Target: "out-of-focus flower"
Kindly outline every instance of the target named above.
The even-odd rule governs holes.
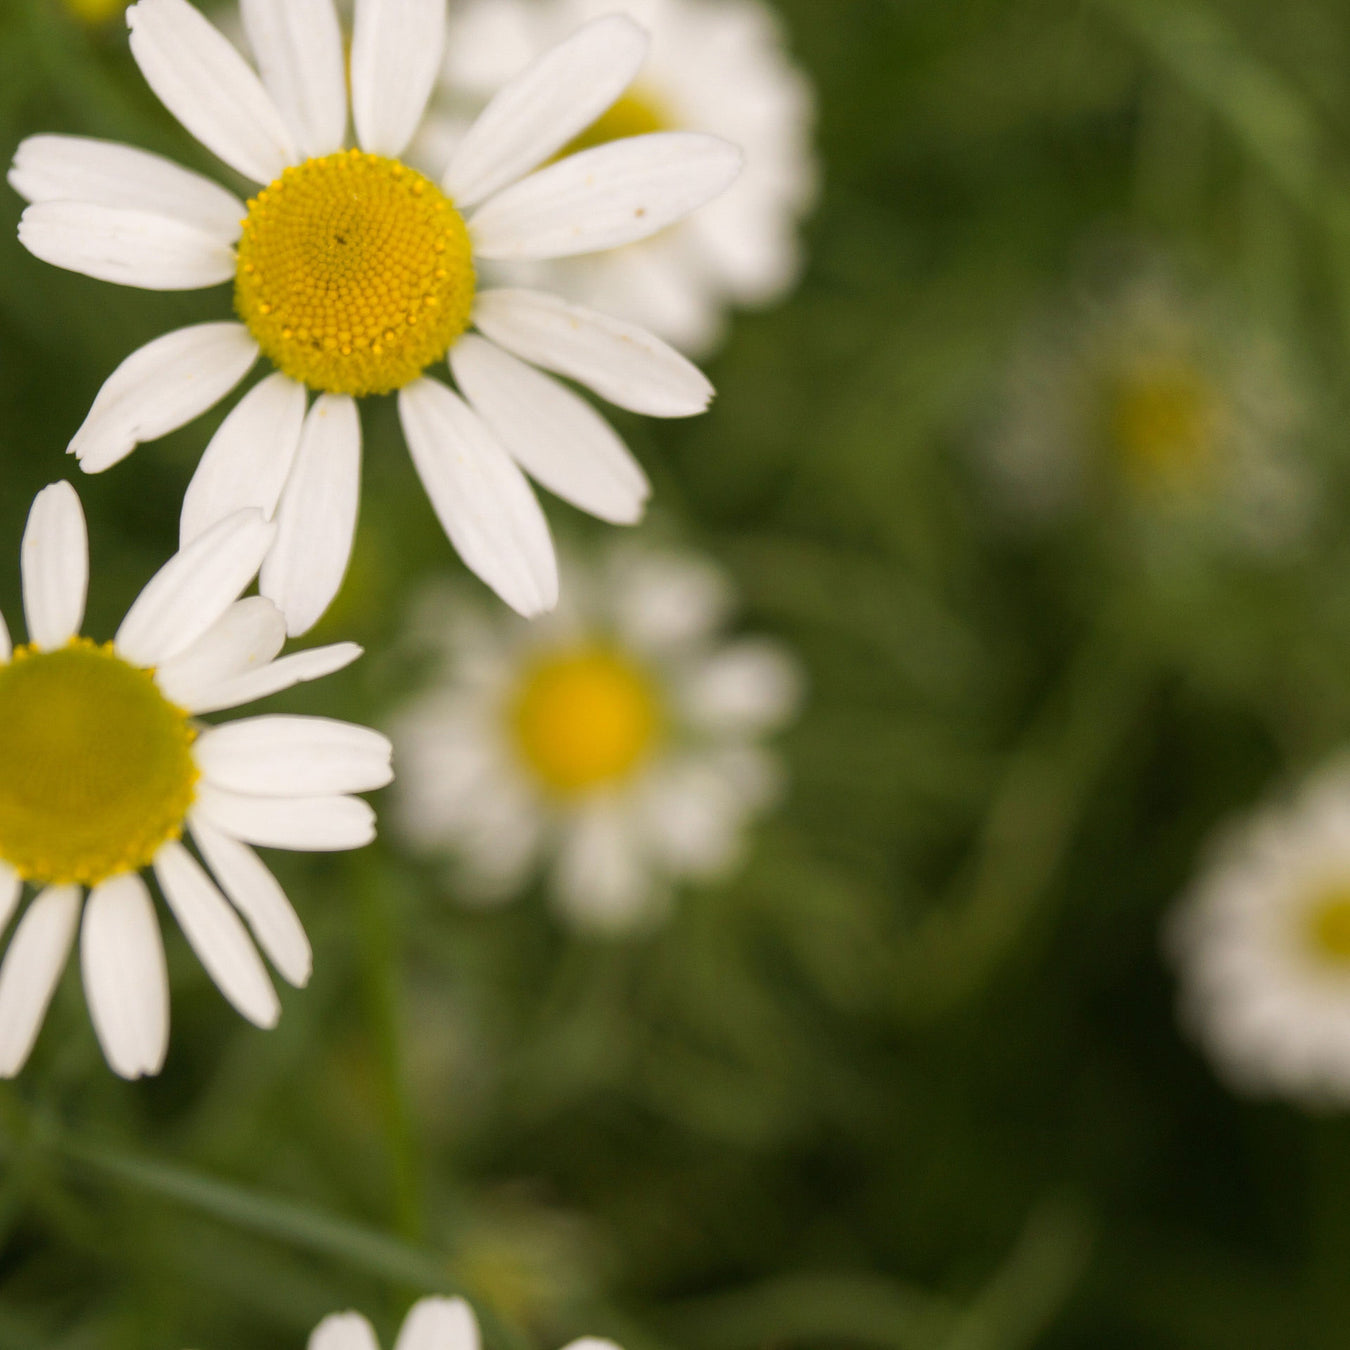
[[[96,24],[106,22],[122,12],[130,0],[65,0],[66,7],[79,18],[91,24]]]
[[[528,626],[508,615],[481,616],[444,593],[429,598],[418,618],[418,635],[440,647],[445,665],[437,683],[396,721],[401,780],[400,819],[409,837],[423,849],[450,849],[457,857],[456,885],[468,899],[507,899],[521,888],[540,859],[551,858],[552,890],[561,909],[578,924],[619,930],[662,914],[673,878],[722,875],[737,863],[747,820],[774,797],[780,777],[778,762],[759,742],[796,712],[801,683],[797,665],[779,646],[763,639],[718,637],[732,599],[723,576],[703,560],[629,546],[613,549],[595,568],[571,567],[569,599],[552,618]]]
[[[630,14],[653,34],[649,58],[630,90],[569,144],[562,153],[648,132],[686,130],[714,133],[740,145],[746,153],[746,169],[734,187],[696,216],[639,244],[588,259],[547,265],[546,280],[574,298],[638,322],[692,354],[709,351],[723,332],[728,306],[763,306],[789,292],[801,271],[798,225],[814,201],[818,176],[811,143],[815,102],[809,85],[788,54],[776,14],[759,0],[474,0],[454,11],[441,106],[475,107],[578,23],[615,10]],[[428,128],[438,144],[454,143],[455,121],[433,115]]]
[[[151,866],[168,904],[208,972],[238,1011],[260,1027],[274,1025],[281,1007],[245,924],[284,977],[299,987],[309,980],[311,954],[305,932],[280,886],[248,845],[323,851],[361,847],[374,836],[371,807],[350,794],[380,787],[391,779],[389,741],[360,726],[313,717],[269,716],[201,727],[193,714],[235,707],[340,669],[361,653],[350,643],[275,658],[285,641],[285,621],[265,597],[237,598],[256,572],[276,530],[254,509],[228,515],[168,562],[144,589],[108,645],[81,638],[89,566],[85,521],[76,491],[60,482],[37,495],[22,543],[22,575],[29,644],[15,649],[0,619],[0,924],[9,922],[27,881],[40,889],[13,933],[0,970],[0,1075],[13,1076],[25,1063],[66,960],[83,909],[81,964],[91,1018],[110,1066],[126,1078],[159,1072],[168,1042],[168,989],[160,930],[141,870]],[[215,881],[180,841],[186,825]]]
[[[1339,763],[1308,782],[1291,803],[1263,808],[1228,834],[1215,850],[1204,873],[1168,927],[1169,946],[1181,971],[1183,1019],[1209,1052],[1224,1078],[1240,1091],[1293,1098],[1312,1105],[1350,1105],[1350,763]]]
[[[128,10],[132,53],[153,90],[190,133],[261,190],[247,205],[210,180],[129,146],[66,136],[34,136],[21,144],[9,180],[28,202],[19,238],[38,258],[100,279],[153,290],[191,290],[232,282],[239,322],[208,323],[167,334],[133,354],[110,376],[69,448],[87,472],[98,472],[213,406],[242,381],[263,353],[278,370],[246,394],[209,445],[183,503],[184,544],[242,505],[278,516],[277,538],[261,570],[260,589],[282,609],[293,636],[313,626],[339,588],[350,555],[359,497],[361,438],[357,398],[396,391],[404,436],[434,509],[467,564],[517,610],[532,616],[557,602],[556,564],[548,527],[524,472],[580,508],[617,524],[637,521],[650,491],[644,473],[605,419],[539,366],[579,381],[618,406],[660,417],[701,413],[713,391],[699,371],[672,349],[637,327],[536,291],[478,288],[476,269],[484,259],[541,259],[614,249],[656,233],[721,193],[738,174],[742,156],[728,141],[688,131],[633,138],[538,168],[606,109],[635,77],[647,49],[646,33],[623,15],[600,18],[551,50],[501,90],[461,140],[438,182],[402,163],[442,63],[447,0],[407,0],[393,22],[381,0],[357,0],[350,59],[351,113],[361,149],[344,149],[349,104],[342,30],[332,1],[243,0],[242,17],[259,71],[186,0],[140,0]],[[447,357],[462,397],[428,373]]]
[[[399,1333],[394,1350],[480,1350],[480,1335],[473,1311],[464,1299],[423,1298],[411,1308]],[[308,1350],[379,1350],[379,1343],[371,1324],[359,1313],[347,1312],[329,1316],[312,1332]],[[619,1350],[612,1342],[588,1337],[571,1342],[564,1350]]]

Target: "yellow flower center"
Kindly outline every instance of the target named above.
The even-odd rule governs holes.
[[[614,784],[630,776],[652,750],[660,734],[663,717],[659,691],[650,675],[623,655],[603,647],[546,656],[535,663],[521,683],[509,711],[515,743],[524,762],[549,790],[561,795],[575,795]]]
[[[235,307],[264,352],[283,373],[315,390],[359,396],[388,393],[406,386],[444,355],[468,326],[476,284],[469,236],[461,214],[433,182],[395,160],[350,149],[292,166],[251,201],[238,248]]]
[[[1210,384],[1188,363],[1162,360],[1145,363],[1119,379],[1110,398],[1108,417],[1110,437],[1124,472],[1141,484],[1180,487],[1192,484],[1210,468],[1215,454],[1220,418],[1220,407]]]
[[[193,798],[198,772],[190,749],[196,734],[186,713],[162,697],[149,671],[130,665],[105,646],[80,638],[50,652],[22,646],[0,670],[0,857],[24,877],[40,884],[91,884],[146,866],[163,843],[178,836]]]
[[[1308,909],[1306,936],[1314,954],[1324,962],[1350,972],[1350,883],[1329,886]]]
[[[66,0],[67,6],[76,16],[89,23],[101,23],[122,12],[130,0]]]
[[[658,99],[645,92],[634,91],[622,96],[587,128],[571,140],[555,157],[560,159],[580,151],[623,139],[672,129],[675,124]]]

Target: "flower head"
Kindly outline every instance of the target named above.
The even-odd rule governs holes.
[[[481,1342],[477,1321],[469,1304],[462,1299],[431,1297],[418,1301],[409,1311],[398,1336],[395,1350],[480,1350]],[[310,1337],[308,1350],[379,1350],[379,1341],[369,1321],[358,1312],[332,1314],[319,1324]],[[587,1337],[572,1342],[563,1350],[620,1350],[613,1342]]]

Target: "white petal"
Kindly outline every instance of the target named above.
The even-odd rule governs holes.
[[[618,808],[605,801],[582,811],[572,822],[558,859],[555,883],[557,901],[573,921],[598,930],[621,931],[634,925],[657,894],[633,833],[633,822]]]
[[[440,522],[468,567],[520,613],[530,618],[555,606],[558,593],[556,558],[545,518],[523,474],[481,421],[449,388],[425,377],[404,388],[398,396],[399,414],[412,458]]]
[[[765,639],[746,639],[735,642],[713,655],[691,674],[681,690],[681,705],[693,724],[712,733],[751,733],[772,729],[790,720],[801,704],[803,679],[799,664],[779,645]]]
[[[89,567],[86,521],[78,495],[69,483],[62,481],[49,486],[38,493],[31,508],[21,546],[21,567],[25,614],[29,641],[42,650],[61,646],[79,631],[84,616]]]
[[[34,256],[53,265],[103,281],[155,291],[193,290],[217,285],[234,278],[236,267],[233,247],[196,226],[137,209],[80,202],[50,201],[28,206],[17,227],[19,240]]]
[[[273,660],[286,641],[284,618],[272,602],[261,596],[249,596],[230,605],[216,622],[187,648],[156,668],[155,679],[161,691],[169,700],[186,709],[193,709],[197,696],[236,676],[261,669]]]
[[[346,69],[341,30],[332,0],[241,0],[241,17],[264,84],[289,127],[297,146],[305,156],[323,156],[343,147],[347,116]]]
[[[742,153],[728,142],[698,133],[662,132],[623,139],[580,152],[541,170],[490,198],[468,223],[477,257],[502,260],[548,259],[602,251],[622,246],[655,234],[727,189],[741,168]]]
[[[644,650],[672,652],[707,640],[727,618],[732,606],[732,590],[724,574],[704,557],[623,548],[615,550],[609,566],[612,603],[619,632],[631,645]]]
[[[155,439],[190,422],[224,397],[243,379],[258,357],[258,347],[242,323],[215,322],[178,330],[156,339],[127,357],[104,384],[69,447],[87,473],[102,472],[129,454],[140,442]]]
[[[0,1077],[12,1077],[20,1071],[27,1060],[67,958],[79,915],[81,891],[73,885],[45,889],[29,906],[17,928],[0,967]]]
[[[17,872],[7,864],[0,862],[0,933],[7,927],[17,905],[22,892],[23,883]]]
[[[127,10],[131,52],[148,84],[176,119],[206,147],[251,181],[268,184],[301,157],[283,118],[250,66],[228,40],[186,0],[141,0]]]
[[[180,521],[180,545],[186,545],[225,516],[245,507],[257,507],[268,520],[273,516],[299,446],[308,398],[304,387],[278,371],[259,382],[226,417],[202,456],[185,495]]]
[[[127,145],[84,137],[44,134],[29,137],[19,145],[9,176],[10,185],[29,203],[60,201],[78,202],[143,211],[191,225],[228,246],[238,240],[246,207],[238,197],[209,179],[160,156]]]
[[[293,654],[199,690],[183,706],[198,714],[242,706],[300,683],[317,679],[342,669],[362,654],[362,648],[355,643],[339,643]]]
[[[741,834],[750,806],[713,762],[686,757],[662,766],[644,788],[641,803],[645,836],[654,852],[672,873],[709,878],[724,873],[739,859],[742,843]]]
[[[362,1315],[354,1312],[329,1315],[315,1329],[308,1342],[308,1350],[379,1350],[378,1341],[370,1324]]]
[[[614,524],[632,524],[640,519],[651,490],[645,474],[617,434],[588,403],[553,379],[473,334],[462,337],[451,351],[451,366],[459,388],[515,460],[538,482],[580,509]]]
[[[296,987],[304,987],[308,982],[312,968],[312,951],[305,931],[288,898],[270,871],[248,846],[214,828],[199,812],[190,816],[192,834],[208,866],[227,895],[247,921],[257,941],[286,980]]]
[[[621,1350],[615,1342],[605,1339],[592,1337],[584,1337],[569,1343],[562,1350]]]
[[[255,845],[301,851],[327,852],[360,848],[371,842],[376,834],[374,812],[363,799],[344,796],[297,798],[252,796],[231,792],[206,783],[199,786],[196,809],[213,825],[235,838]]]
[[[0,662],[7,662],[11,658],[13,649],[11,637],[2,613],[0,615]]]
[[[317,623],[340,588],[351,556],[359,503],[361,464],[361,429],[356,401],[346,396],[325,394],[318,398],[305,421],[299,447],[277,511],[278,538],[262,567],[259,591],[274,601],[286,616],[289,635],[298,636]]]
[[[351,52],[352,113],[360,146],[368,152],[399,158],[415,133],[438,75],[445,45],[446,0],[357,0]]]
[[[316,796],[369,791],[385,786],[392,778],[391,760],[392,748],[387,738],[375,731],[350,723],[312,716],[271,715],[239,720],[207,729],[194,745],[194,756],[206,779],[217,786],[245,794],[281,796]]]
[[[274,1026],[280,1014],[280,1005],[265,968],[241,920],[199,864],[181,843],[172,841],[162,846],[154,859],[154,871],[168,903],[200,961],[223,994],[241,1014],[256,1025],[267,1029]]]
[[[275,535],[275,526],[265,521],[257,510],[244,510],[221,521],[168,561],[144,588],[119,627],[114,641],[119,654],[134,665],[155,666],[183,652],[216,623],[256,574],[260,562]]]
[[[449,163],[442,185],[461,209],[474,206],[545,161],[596,120],[633,80],[647,52],[648,34],[627,16],[612,14],[589,23],[548,52],[500,89],[466,134]]]
[[[84,987],[93,1025],[109,1065],[123,1078],[134,1079],[160,1072],[167,1049],[169,1028],[169,993],[163,944],[150,893],[138,874],[124,874],[95,887],[88,898],[82,927],[81,958]]]
[[[427,1297],[420,1300],[408,1312],[393,1350],[479,1350],[480,1339],[476,1319],[468,1303],[460,1298]]]
[[[612,404],[639,413],[659,417],[684,417],[704,412],[713,396],[713,387],[699,369],[670,346],[638,326],[540,292],[510,289],[492,289],[479,292],[474,305],[474,323],[489,339],[523,359],[581,383]]]

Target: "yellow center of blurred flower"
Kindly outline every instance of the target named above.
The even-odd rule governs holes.
[[[560,159],[575,153],[623,139],[672,129],[675,124],[657,99],[646,93],[633,91],[622,96],[587,128],[571,140],[554,158]]]
[[[130,0],[66,0],[67,7],[78,17],[89,23],[101,23],[122,12]]]
[[[78,883],[88,885],[146,866],[163,843],[178,836],[193,798],[198,771],[190,748],[196,734],[186,713],[163,698],[149,671],[130,665],[105,646],[80,638],[50,652],[22,646],[0,670],[0,857],[24,877],[42,884]]]
[[[406,386],[442,357],[468,326],[476,286],[471,246],[464,219],[447,196],[430,180],[395,160],[350,149],[292,166],[251,201],[238,250],[235,307],[262,350],[281,371],[312,389],[358,396],[388,393]]]
[[[1215,453],[1220,409],[1212,388],[1193,367],[1184,362],[1162,361],[1144,364],[1119,379],[1112,393],[1109,409],[1109,433],[1124,472],[1142,484],[1180,487],[1192,484],[1209,469]]]
[[[1307,936],[1314,953],[1325,962],[1350,970],[1350,885],[1341,884],[1330,888],[1321,894],[1309,910],[1307,920]]]
[[[652,750],[659,737],[663,718],[659,691],[650,675],[630,659],[607,648],[592,649],[545,656],[528,669],[509,710],[515,742],[524,762],[551,791],[563,795],[574,795],[615,784],[630,776]]]

